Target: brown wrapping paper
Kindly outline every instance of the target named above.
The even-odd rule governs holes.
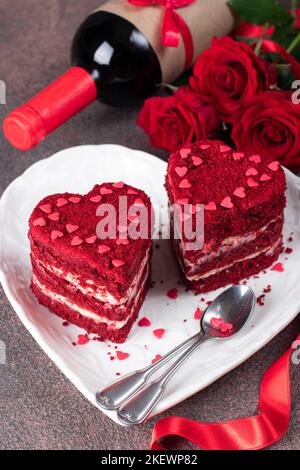
[[[163,17],[164,7],[159,5],[143,7],[135,6],[128,3],[127,0],[110,0],[98,9],[117,14],[131,22],[146,36],[159,59],[161,66],[163,78],[163,82],[170,83],[184,71],[185,53],[183,42],[181,37],[179,47],[163,47],[162,42],[161,29]],[[197,0],[193,3],[175,11],[182,17],[189,27],[193,37],[194,49],[194,57],[193,61],[195,61],[202,51],[208,48],[213,37],[221,37],[227,34],[233,29],[235,22],[235,18],[233,13],[227,5],[227,0]]]

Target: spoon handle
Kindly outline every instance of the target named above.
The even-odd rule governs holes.
[[[130,373],[105,387],[96,394],[96,401],[101,408],[109,410],[114,410],[118,408],[135,393],[140,390],[150,376],[157,370],[167,362],[188,346],[198,340],[200,333],[197,334],[189,338],[174,348],[160,359],[153,364],[151,364],[143,369]]]
[[[137,393],[124,405],[118,410],[118,418],[125,425],[130,426],[142,423],[147,418],[162,395],[165,389],[167,383],[174,374],[188,358],[192,353],[196,349],[209,337],[203,334],[203,336],[199,336],[197,341],[193,342],[192,344],[158,379],[145,386],[141,391]]]

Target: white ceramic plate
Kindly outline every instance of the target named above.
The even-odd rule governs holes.
[[[178,284],[179,274],[168,241],[162,242],[159,249],[154,249],[153,268],[153,278],[156,282],[154,288],[150,289],[139,316],[149,318],[152,324],[148,327],[140,327],[135,324],[126,343],[118,346],[119,351],[130,353],[126,360],[110,359],[115,356],[115,345],[93,341],[75,348],[72,344],[83,331],[72,325],[65,327],[60,319],[38,304],[29,287],[31,274],[27,233],[30,213],[40,199],[49,194],[67,191],[85,193],[97,183],[122,180],[146,191],[154,204],[166,204],[166,194],[163,186],[166,169],[166,163],[149,154],[113,145],[98,146],[84,146],[67,149],[35,164],[9,186],[0,200],[0,278],[6,295],[23,323],[41,347],[82,394],[96,406],[95,393],[102,386],[117,378],[116,373],[123,374],[146,365],[158,354],[162,355],[183,340],[197,331],[199,324],[194,318],[194,312],[197,307],[204,308],[206,304],[199,299],[203,296],[206,301],[214,298],[220,291],[211,292],[207,295],[196,296]],[[267,294],[265,306],[256,306],[253,316],[240,333],[229,341],[219,342],[209,342],[195,352],[185,365],[169,383],[165,395],[155,409],[153,415],[173,406],[202,389],[244,361],[268,342],[294,318],[300,310],[299,282],[300,274],[300,229],[299,225],[300,203],[300,179],[287,171],[288,201],[285,216],[284,240],[294,231],[293,242],[287,244],[294,249],[290,255],[282,254],[279,261],[284,265],[284,273],[269,270],[258,278],[251,278],[248,282],[258,297],[269,283],[273,290]],[[175,286],[178,290],[178,299],[172,300],[165,294]],[[153,329],[164,328],[166,333],[160,340],[153,335]],[[107,412],[108,416],[117,421],[115,412]],[[194,373],[201,364],[201,374]]]

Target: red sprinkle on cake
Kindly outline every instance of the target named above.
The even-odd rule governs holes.
[[[278,162],[266,163],[260,156],[235,151],[222,142],[205,140],[184,148],[172,154],[169,160],[166,184],[170,206],[173,243],[180,265],[188,284],[198,292],[213,290],[231,283],[237,283],[242,279],[258,273],[273,264],[282,250],[283,213],[285,205],[285,175]],[[196,232],[196,211],[202,211],[204,219],[204,241],[194,249],[185,234],[184,225],[191,216],[191,223]],[[181,238],[174,236],[174,229],[179,222],[182,235]],[[175,214],[174,205],[179,209],[180,219]],[[198,230],[196,237],[201,238]],[[196,207],[197,203],[204,206]]]
[[[97,334],[99,340],[108,340],[118,343],[125,341],[142,305],[149,284],[152,243],[151,239],[153,222],[153,213],[150,200],[144,192],[120,182],[97,185],[86,195],[64,193],[52,195],[43,199],[34,210],[29,220],[29,237],[31,246],[32,278],[32,289],[40,303],[65,320],[85,329],[89,333]],[[110,219],[109,226],[115,234],[111,237],[103,239],[107,214],[105,207],[115,208],[116,218]],[[126,206],[120,204],[126,200]],[[141,235],[136,235],[140,229]],[[143,221],[143,233],[141,227]]]

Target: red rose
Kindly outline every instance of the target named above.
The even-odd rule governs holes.
[[[215,110],[210,105],[204,105],[196,94],[188,87],[181,87],[174,95],[167,97],[153,97],[146,100],[137,120],[138,125],[148,134],[152,145],[172,152],[182,145],[187,144],[210,137],[214,137],[221,126],[217,118]]]
[[[270,161],[277,159],[283,165],[295,171],[300,168],[300,105],[293,104],[290,93],[279,91],[267,91],[257,96],[253,97],[241,108],[240,112],[236,114],[233,126],[232,137],[238,149],[260,154],[261,156]]]
[[[270,86],[276,84],[276,75],[272,65],[258,57],[250,46],[243,42],[236,41],[229,37],[225,37],[221,39],[213,38],[211,47],[208,50],[204,51],[194,65],[193,75],[190,79],[190,84],[194,90],[198,93],[203,102],[209,103],[215,107],[220,117],[226,122],[232,122],[232,115],[246,100],[262,91],[269,89]]]

